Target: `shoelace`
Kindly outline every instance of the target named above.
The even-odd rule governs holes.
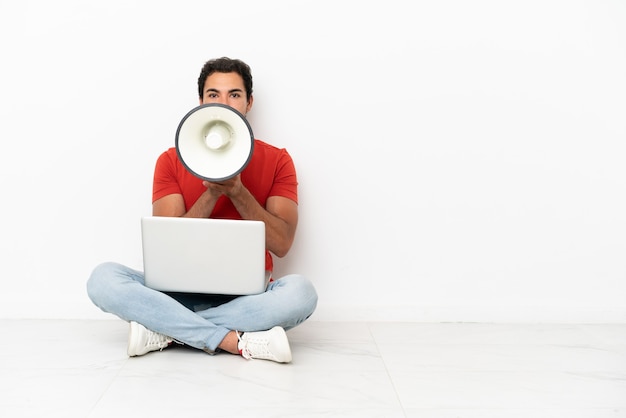
[[[248,339],[247,337],[243,337],[237,333],[239,342],[243,342],[243,346],[240,350],[241,355],[246,359],[251,359],[256,358],[267,359],[273,357],[271,353],[268,348],[269,340],[267,339]]]
[[[153,331],[148,330],[149,333],[148,338],[146,345],[149,347],[157,347],[162,350],[164,348],[168,346],[169,344],[168,338],[164,335]]]

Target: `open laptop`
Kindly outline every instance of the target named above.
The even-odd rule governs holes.
[[[259,294],[265,291],[269,277],[265,271],[265,224],[261,221],[146,216],[141,218],[144,274],[146,286],[161,291],[237,295]]]

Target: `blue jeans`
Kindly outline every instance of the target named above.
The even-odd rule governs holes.
[[[115,315],[126,321],[135,321],[154,331],[168,336],[179,342],[203,350],[214,351],[230,330],[245,331],[258,331],[267,330],[275,326],[280,326],[287,330],[298,325],[311,316],[317,306],[317,294],[311,282],[301,275],[293,274],[285,276],[270,282],[266,291],[257,295],[230,297],[226,296],[160,292],[145,286],[143,273],[117,263],[108,262],[96,266],[87,283],[87,293],[94,304],[104,311]]]

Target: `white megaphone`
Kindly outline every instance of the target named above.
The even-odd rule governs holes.
[[[226,180],[236,176],[246,167],[252,156],[254,145],[254,137],[251,128],[244,116],[236,110],[224,104],[210,103],[201,105],[193,109],[181,120],[176,133],[176,148],[179,159],[190,172],[201,179],[214,182]]]

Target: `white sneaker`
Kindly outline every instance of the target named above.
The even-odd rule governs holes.
[[[152,351],[161,350],[173,342],[173,339],[162,334],[149,330],[137,322],[131,321],[129,335],[127,352],[129,356],[140,356]]]
[[[289,363],[292,359],[289,343],[285,332],[283,328],[277,326],[267,331],[251,332],[244,332],[239,338],[238,349],[241,355],[247,359],[262,359],[275,361],[281,363]]]

